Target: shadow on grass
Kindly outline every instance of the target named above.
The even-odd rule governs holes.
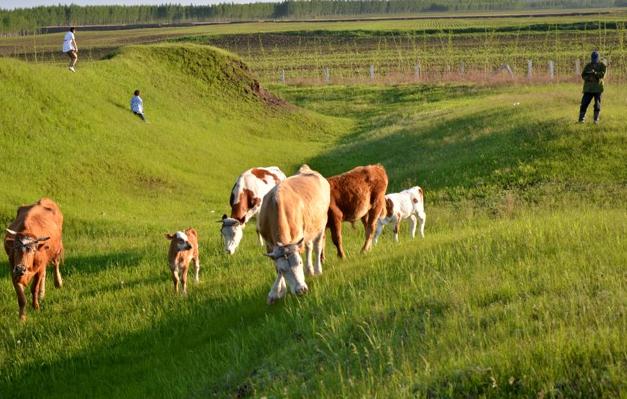
[[[335,304],[332,300],[319,303],[310,296],[300,298],[290,295],[284,300],[272,306],[265,305],[265,296],[272,281],[239,298],[209,299],[190,293],[190,297],[167,297],[155,295],[151,302],[160,303],[159,307],[169,307],[173,301],[175,310],[167,314],[166,318],[155,320],[150,327],[131,333],[122,332],[79,353],[51,363],[31,364],[21,368],[17,377],[0,379],[0,393],[10,393],[12,397],[83,397],[87,394],[91,397],[242,397],[251,395],[255,384],[263,386],[265,382],[257,380],[261,374],[269,373],[280,379],[285,378],[283,364],[270,361],[277,353],[280,358],[304,351],[321,362],[329,361],[333,355],[327,352],[327,360],[313,354],[321,344],[311,323],[314,317],[321,326]],[[420,325],[429,309],[431,320],[443,317],[448,305],[435,301],[416,304],[406,309],[403,314],[378,312],[366,321],[383,325],[401,317],[403,321],[412,318],[412,325]],[[333,341],[342,350],[350,350],[346,342],[366,342],[367,338],[356,324],[346,324]],[[341,284],[338,291],[347,303],[353,300],[350,289],[365,289],[374,276],[362,272],[359,277]],[[306,375],[306,379],[316,379],[315,374],[308,369],[320,366],[315,363],[300,364],[289,372]],[[311,290],[322,290],[321,281],[314,279],[310,281]],[[331,267],[342,267],[338,262]]]
[[[110,252],[112,253],[83,256],[67,256],[61,268],[73,273],[88,274],[99,273],[106,270],[114,268],[126,268],[135,266],[145,257],[140,251],[129,251]]]

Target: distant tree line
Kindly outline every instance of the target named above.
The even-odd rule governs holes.
[[[203,6],[168,4],[156,6],[82,6],[72,5],[44,6],[32,8],[21,8],[12,10],[0,9],[0,32],[7,34],[31,34],[44,26],[167,23],[264,20],[271,19],[298,19],[340,16],[383,15],[472,10],[485,11],[496,10],[554,9],[627,6],[627,0],[286,0],[278,3],[259,3],[241,4],[227,3]]]

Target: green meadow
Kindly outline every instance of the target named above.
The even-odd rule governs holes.
[[[626,87],[608,84],[600,126],[575,124],[581,87],[569,83],[537,86],[435,85],[273,86],[260,90],[245,64],[237,57],[211,47],[186,43],[123,47],[103,61],[80,64],[75,75],[60,66],[0,58],[0,220],[5,227],[15,215],[16,206],[47,196],[56,200],[65,214],[63,288],[55,290],[49,274],[47,295],[38,313],[28,307],[26,322],[20,322],[6,256],[0,256],[0,397],[12,398],[267,397],[497,398],[510,397],[569,398],[614,398],[626,396],[627,366],[626,314],[627,154]],[[427,221],[424,239],[411,240],[404,223],[398,245],[387,228],[373,252],[360,255],[364,229],[345,224],[347,260],[338,260],[329,239],[322,277],[308,278],[310,293],[268,306],[265,300],[274,278],[273,264],[264,256],[251,224],[236,255],[224,255],[217,220],[228,211],[229,192],[237,176],[248,167],[277,165],[290,175],[304,162],[328,176],[371,162],[387,167],[390,193],[419,184],[425,191]],[[192,226],[200,232],[201,283],[189,286],[189,296],[174,295],[166,260],[168,243],[162,234]],[[142,89],[148,123],[144,123],[127,110],[135,88]]]

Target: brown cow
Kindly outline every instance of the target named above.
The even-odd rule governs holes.
[[[165,234],[166,238],[171,241],[168,256],[168,260],[174,285],[175,292],[179,293],[179,281],[181,281],[183,293],[187,295],[187,275],[190,261],[193,259],[195,267],[195,282],[199,282],[199,273],[200,267],[198,245],[198,239],[196,230],[190,227],[184,231],[178,231],[173,234]]]
[[[39,300],[44,300],[45,290],[46,267],[51,260],[54,264],[55,280],[55,286],[59,289],[62,285],[62,279],[59,268],[63,255],[62,232],[63,216],[57,204],[48,198],[42,198],[35,204],[18,207],[16,218],[6,231],[4,245],[12,272],[12,280],[17,296],[19,307],[19,316],[22,321],[26,319],[25,313],[26,297],[24,291],[26,286],[32,281],[31,288],[33,309],[40,309]]]
[[[385,208],[385,195],[388,183],[388,178],[383,165],[376,165],[360,166],[342,174],[328,178],[331,189],[331,201],[328,214],[328,226],[331,230],[332,239],[337,249],[337,253],[340,258],[345,257],[342,241],[342,221],[354,222],[361,218],[365,228],[365,242],[362,248],[362,253],[370,250],[377,222],[380,215]]]

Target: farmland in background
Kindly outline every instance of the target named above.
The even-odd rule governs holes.
[[[209,35],[184,38],[180,40],[204,43],[227,49],[240,55],[264,82],[309,83],[392,82],[469,80],[473,81],[512,80],[578,80],[581,69],[587,63],[591,50],[600,50],[611,66],[611,76],[614,81],[627,81],[627,70],[625,40],[627,31],[624,22],[598,23],[544,24],[522,26],[439,28],[435,27],[416,30],[298,31],[231,35]]]
[[[190,27],[77,33],[82,63],[98,60],[108,56],[122,45],[170,40],[207,44],[227,49],[239,55],[264,83],[352,83],[359,82],[392,83],[422,81],[478,81],[577,80],[577,68],[582,68],[593,49],[599,49],[610,64],[609,78],[615,82],[627,80],[627,66],[625,44],[627,13],[614,11],[605,14],[525,17],[505,16],[501,18],[461,18],[406,20],[369,20],[365,21],[260,23],[232,24]],[[32,62],[65,63],[67,58],[58,51],[62,33],[0,39],[0,54]],[[552,75],[549,65],[553,61]]]

